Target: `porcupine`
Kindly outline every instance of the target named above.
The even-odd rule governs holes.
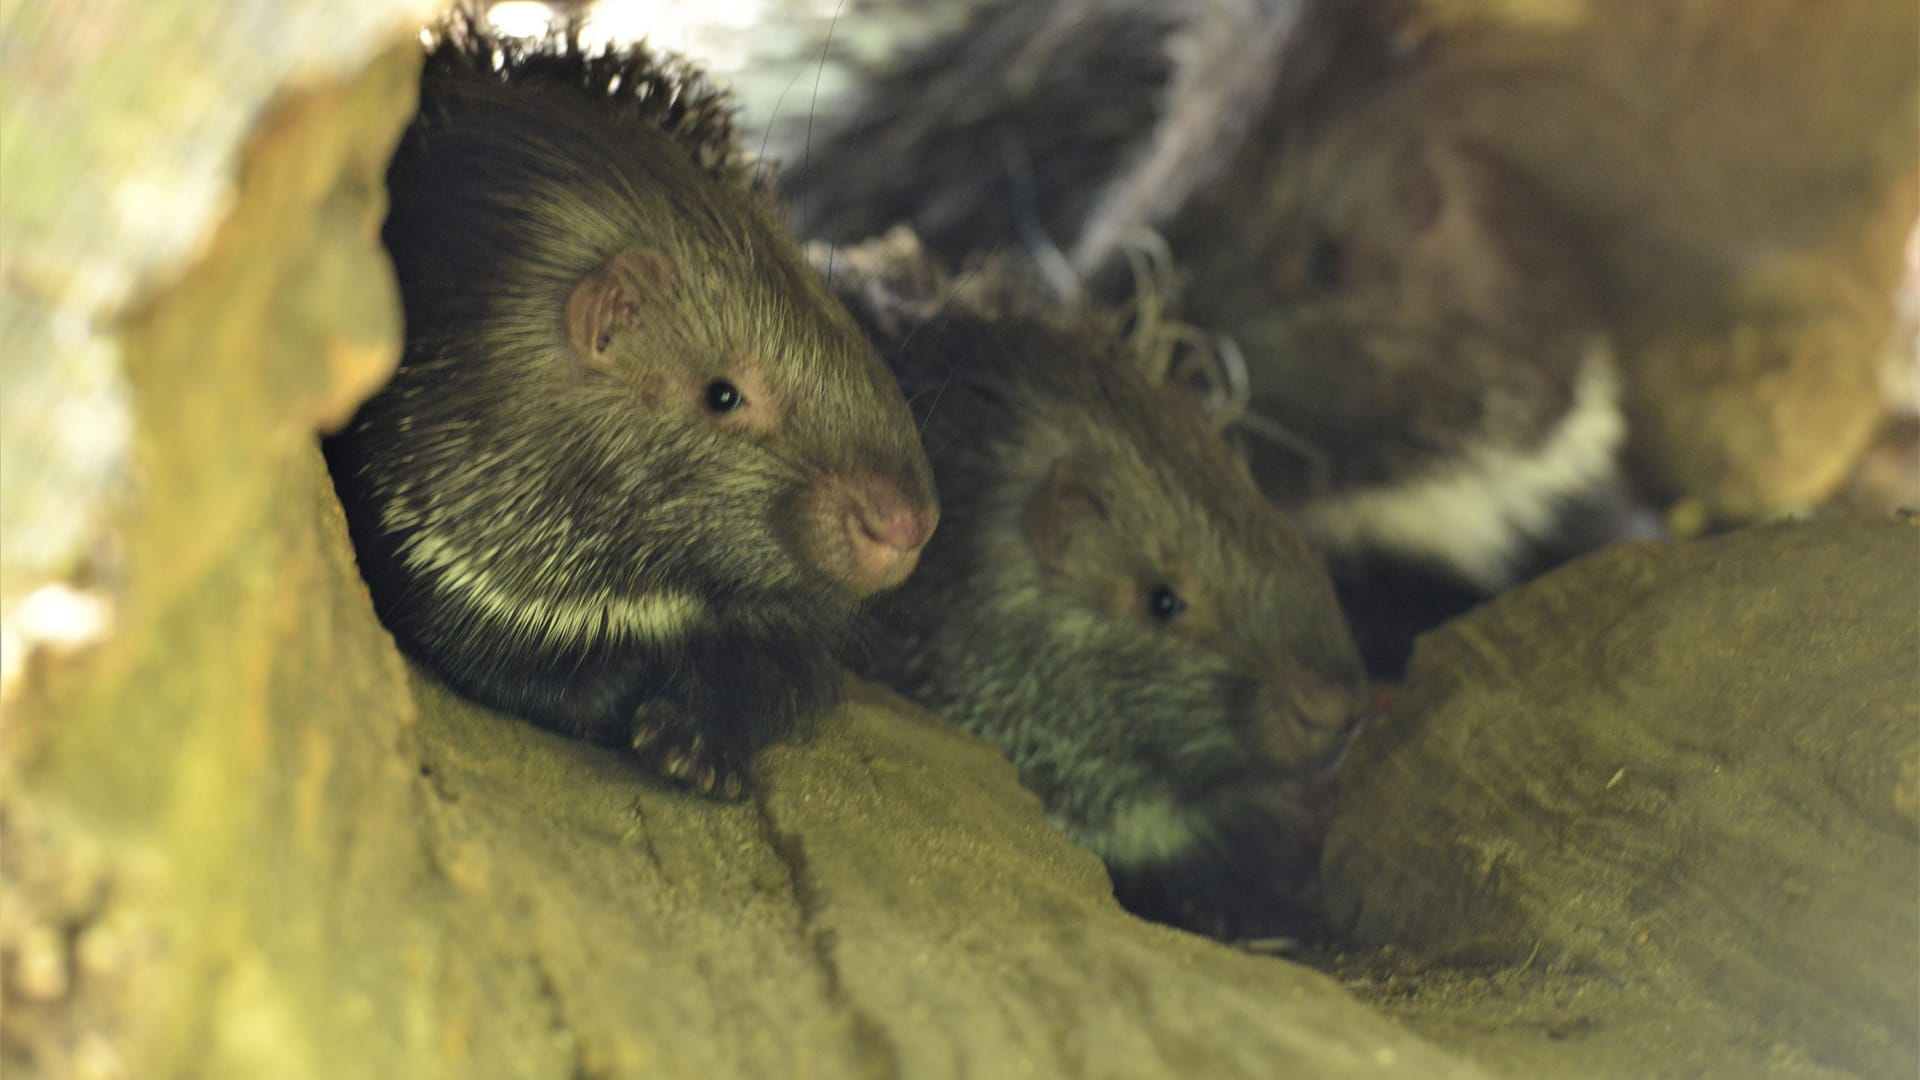
[[[1324,569],[1302,536],[1265,500],[1213,421],[1185,394],[1150,376],[1173,337],[1149,310],[1123,335],[1121,314],[1034,301],[1035,287],[1008,260],[988,260],[960,287],[903,232],[836,256],[835,276],[898,375],[920,421],[942,495],[944,522],[911,580],[870,609],[878,628],[855,666],[1003,748],[1056,824],[1109,865],[1121,900],[1138,913],[1226,937],[1257,936],[1311,925],[1321,781],[1366,709],[1365,678]]]
[[[930,472],[905,405],[885,366],[792,244],[771,194],[755,186],[735,141],[727,99],[694,73],[639,46],[592,50],[571,21],[530,40],[494,34],[476,14],[455,14],[430,33],[419,110],[389,168],[391,207],[382,236],[398,270],[407,336],[399,371],[324,448],[376,610],[405,653],[466,697],[568,735],[629,748],[657,775],[699,792],[738,798],[757,750],[794,733],[839,695],[838,651],[860,601],[906,577],[938,518]]]

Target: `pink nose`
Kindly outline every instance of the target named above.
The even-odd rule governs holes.
[[[934,526],[932,514],[914,512],[900,503],[887,506],[858,508],[851,516],[864,536],[875,544],[903,552],[918,552],[931,536]]]
[[[1356,689],[1336,680],[1298,675],[1270,682],[1261,692],[1262,740],[1268,753],[1280,761],[1295,762],[1318,758],[1339,744],[1343,737],[1366,713],[1366,698]]]
[[[938,511],[933,505],[914,506],[902,496],[896,485],[877,479],[851,486],[844,521],[851,557],[847,575],[848,584],[863,595],[897,586],[912,573],[921,551],[937,527]]]
[[[1360,701],[1350,689],[1334,683],[1311,680],[1291,686],[1287,695],[1296,725],[1309,735],[1325,737],[1340,734],[1362,711]]]

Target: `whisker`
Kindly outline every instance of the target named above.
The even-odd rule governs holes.
[[[811,181],[810,166],[811,139],[817,104],[819,86],[840,14],[847,0],[838,0],[822,48],[816,71],[803,145],[802,175],[805,180]],[[806,219],[806,208],[803,201],[801,218]]]
[[[785,98],[804,73],[804,69],[796,70],[777,98],[767,121],[760,148],[756,157],[754,180],[756,186],[763,182],[768,169],[767,156],[767,148],[778,119],[778,115]]]
[[[959,281],[931,314],[911,331],[900,344],[899,351],[904,352],[907,345],[920,330],[943,317],[949,307],[980,272],[985,263],[996,255],[1000,246],[997,241],[983,259]],[[947,387],[958,373],[959,365],[955,364],[948,372],[928,409],[929,423]]]

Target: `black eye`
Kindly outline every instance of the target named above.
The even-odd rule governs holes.
[[[1162,621],[1169,621],[1183,612],[1186,608],[1186,602],[1170,587],[1164,584],[1155,586],[1148,594],[1148,611],[1153,617]]]
[[[1318,289],[1333,289],[1339,285],[1344,275],[1344,252],[1340,244],[1332,238],[1323,236],[1316,241],[1308,254],[1305,270],[1309,282]]]
[[[723,379],[716,379],[708,384],[705,391],[705,404],[710,411],[717,414],[724,414],[732,412],[744,404],[744,397],[735,385]]]

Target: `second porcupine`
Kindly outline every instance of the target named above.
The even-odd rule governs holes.
[[[495,35],[470,14],[439,26],[427,56],[419,111],[389,169],[391,211],[383,232],[401,287],[408,339],[397,375],[324,447],[375,608],[404,651],[465,696],[570,735],[630,748],[663,777],[701,792],[738,797],[757,749],[790,734],[839,694],[838,654],[860,599],[906,576],[937,517],[928,467],[900,393],[858,329],[808,268],[739,158],[724,97],[637,46],[605,53],[589,49],[572,23],[533,40]]]
[[[1313,876],[1315,843],[1308,784],[1326,770],[1364,712],[1365,678],[1326,573],[1301,535],[1265,500],[1212,421],[1186,394],[1141,370],[1157,327],[1144,317],[1123,337],[1119,315],[1033,304],[1031,287],[1008,264],[991,262],[957,288],[904,231],[836,256],[834,272],[909,394],[943,495],[943,522],[912,579],[871,609],[880,628],[866,654],[850,653],[854,665],[1003,748],[1057,825],[1108,863],[1122,901],[1138,913],[1226,937],[1262,936],[1310,924],[1303,889]]]

